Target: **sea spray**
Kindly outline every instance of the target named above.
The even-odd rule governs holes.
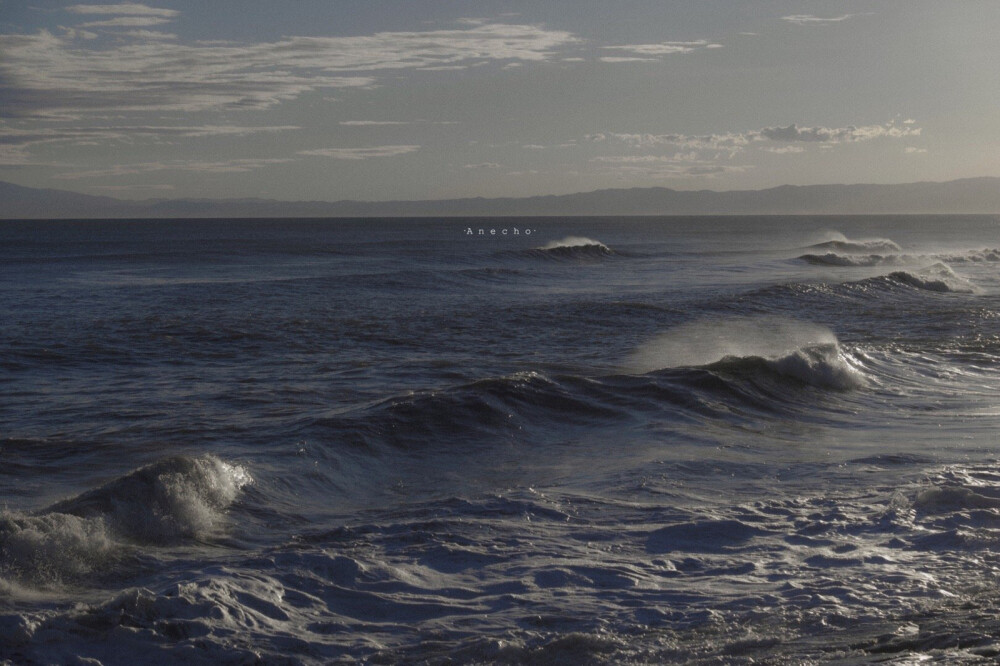
[[[525,255],[537,258],[564,260],[587,260],[600,259],[617,254],[610,247],[599,241],[590,238],[578,236],[568,236],[559,240],[555,240],[527,251]]]
[[[918,289],[940,292],[975,293],[976,289],[970,282],[959,276],[947,265],[940,261],[932,265],[916,271],[897,271],[890,274],[889,278]]]
[[[691,322],[674,328],[639,347],[626,361],[626,369],[632,373],[640,374],[668,368],[695,367],[735,368],[734,364],[742,361],[759,362],[771,371],[811,384],[836,388],[853,388],[864,384],[863,376],[846,361],[835,334],[824,326],[781,317],[734,317]]]
[[[901,248],[895,241],[885,238],[852,239],[839,232],[827,232],[821,241],[808,246],[813,249],[821,249],[835,252],[865,254],[901,252]]]
[[[576,236],[569,236],[560,240],[552,241],[539,248],[541,250],[552,250],[561,248],[580,247],[587,247],[591,246],[601,248],[610,251],[608,247],[599,241],[584,237]]]

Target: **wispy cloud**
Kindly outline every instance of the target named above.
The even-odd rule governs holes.
[[[356,148],[329,148],[298,151],[297,155],[312,156],[317,156],[343,160],[362,160],[374,158],[397,156],[414,152],[420,149],[420,145],[387,145]]]
[[[676,41],[645,44],[634,44],[607,46],[601,47],[605,50],[617,52],[620,54],[599,57],[600,61],[609,63],[628,62],[655,62],[666,56],[677,54],[688,54],[699,50],[723,48],[723,45],[705,40],[697,40],[695,41]]]
[[[459,29],[418,32],[389,32],[347,37],[288,37],[278,41],[248,44],[222,43],[181,44],[163,40],[139,39],[111,45],[92,45],[44,30],[37,33],[0,35],[0,93],[5,99],[3,113],[9,117],[72,112],[77,114],[112,109],[120,111],[153,110],[211,111],[266,108],[317,89],[375,86],[377,72],[436,69],[442,67],[464,68],[492,62],[528,62],[554,59],[560,48],[578,40],[573,34],[530,25],[480,24]],[[127,15],[83,25],[147,26],[170,19],[161,15]],[[88,5],[79,7],[116,7],[121,6]]]
[[[630,164],[681,163],[698,161],[697,152],[690,153],[677,153],[672,156],[661,156],[647,155],[637,156],[633,155],[625,156],[601,156],[593,158],[589,161],[596,163],[625,164]]]
[[[604,171],[622,180],[647,179],[655,180],[685,178],[713,178],[723,174],[744,172],[752,167],[745,165],[725,165],[708,163],[702,164],[692,164],[664,162],[662,163],[612,165],[604,169]]]
[[[125,36],[143,40],[174,40],[178,39],[178,35],[171,33],[166,33],[157,31],[143,30],[134,30],[121,33]]]
[[[576,140],[555,144],[544,145],[542,144],[522,144],[521,147],[528,150],[542,150],[555,149],[570,148],[579,145]]]
[[[179,11],[151,7],[138,3],[121,3],[117,4],[92,5],[80,4],[67,7],[66,11],[77,14],[131,15],[138,16],[155,16],[169,18],[179,15]]]
[[[89,189],[113,192],[151,191],[171,191],[175,189],[175,186],[167,184],[153,184],[147,185],[138,184],[134,185],[91,185]]]
[[[65,127],[15,128],[0,124],[0,165],[23,164],[30,160],[28,149],[40,145],[96,145],[112,143],[130,144],[139,141],[162,143],[178,138],[225,136],[239,137],[262,133],[280,132],[298,130],[299,126],[251,126],[217,125],[182,126],[124,125],[113,127]]]
[[[787,154],[802,153],[806,151],[804,147],[793,145],[787,145],[783,146],[765,146],[760,149],[764,151],[779,154]]]
[[[355,120],[351,121],[340,121],[338,124],[345,126],[390,126],[407,125],[411,124],[411,121],[385,121],[363,120]]]
[[[807,144],[814,144],[821,149],[830,149],[838,144],[854,143],[883,138],[897,138],[919,136],[921,129],[910,125],[897,126],[893,121],[882,125],[850,126],[837,128],[821,127],[801,127],[795,124],[782,127],[769,127],[743,132],[730,132],[698,135],[637,133],[597,133],[586,137],[591,143],[627,146],[640,154],[596,156],[590,162],[619,177],[653,178],[710,177],[730,173],[745,171],[750,166],[732,164],[732,160],[754,144],[761,150],[778,154],[805,153]],[[671,154],[657,154],[665,148],[681,149]]]
[[[82,23],[77,27],[84,28],[109,27],[146,27],[158,25],[171,22],[171,19],[152,16],[121,16],[116,18]]]
[[[753,140],[752,134],[728,133],[700,135],[670,134],[629,133],[598,133],[586,136],[589,141],[621,143],[637,148],[649,148],[666,145],[678,146],[684,148],[702,150],[731,151],[739,150]]]
[[[393,126],[418,125],[451,125],[460,124],[456,121],[441,121],[418,119],[413,120],[401,121],[395,120],[391,121],[385,120],[357,120],[339,121],[338,125],[347,126]]]
[[[921,134],[921,129],[910,126],[900,127],[891,122],[883,125],[851,126],[840,128],[812,127],[799,127],[795,124],[784,127],[774,127],[761,129],[758,133],[760,137],[775,141],[798,142],[817,142],[833,144],[865,141],[882,137],[889,137],[896,138]]]
[[[92,178],[114,177],[170,170],[219,173],[239,173],[252,171],[272,165],[296,161],[290,158],[241,158],[236,159],[217,161],[195,160],[174,160],[117,165],[104,169],[100,169],[77,171],[71,171],[55,175],[54,178],[65,180],[74,180]]]
[[[765,141],[795,143],[819,143],[827,145],[867,141],[883,137],[896,138],[920,135],[921,129],[911,125],[897,126],[893,121],[882,125],[848,126],[839,128],[817,127],[801,127],[796,124],[785,126],[770,127],[739,133],[732,132],[701,135],[632,133],[599,133],[590,135],[586,138],[593,142],[610,142],[621,143],[637,148],[649,148],[665,145],[672,145],[690,149],[738,152],[753,142]]]
[[[845,14],[840,16],[824,18],[806,14],[800,14],[798,15],[790,15],[781,17],[784,21],[798,25],[826,25],[841,22],[856,16],[858,14]]]
[[[178,139],[216,137],[241,137],[253,134],[299,130],[299,126],[270,126],[254,127],[227,125],[174,126],[157,126],[71,127],[15,128],[0,123],[0,166],[14,166],[41,165],[57,167],[73,167],[72,163],[44,161],[33,157],[32,150],[40,146],[65,146],[130,145],[142,142],[148,145],[156,144],[175,143]],[[146,163],[162,165],[156,169],[139,167],[139,171],[133,170],[122,173],[135,173],[166,168],[180,168],[175,161],[168,166],[161,166],[167,163]],[[89,177],[94,171],[72,172],[59,177]],[[108,175],[99,171],[96,175]]]

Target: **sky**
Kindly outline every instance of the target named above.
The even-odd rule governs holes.
[[[273,0],[171,0],[94,4],[40,0],[0,0],[0,181],[124,198],[259,198],[323,201],[514,197],[636,187],[722,190],[833,183],[899,183],[1000,175],[1000,0],[811,2],[689,0],[503,0]]]

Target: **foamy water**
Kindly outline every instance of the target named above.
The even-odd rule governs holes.
[[[993,218],[823,218],[531,220],[531,237],[466,238],[466,221],[381,221],[376,231],[352,221],[293,221],[0,223],[0,381],[6,398],[0,405],[0,662],[45,664],[388,663],[519,664],[986,663],[1000,651],[993,621],[1000,550],[1000,488],[994,437],[1000,422],[1000,307]]]

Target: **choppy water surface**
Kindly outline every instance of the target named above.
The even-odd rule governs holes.
[[[1000,653],[997,576],[1000,559],[1000,222],[994,217],[910,217],[0,222],[0,660],[18,664],[608,663],[991,663]]]

